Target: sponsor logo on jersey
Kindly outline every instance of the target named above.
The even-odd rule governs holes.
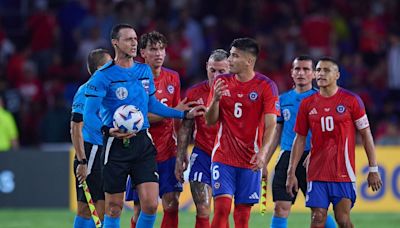
[[[115,91],[117,97],[119,100],[123,100],[127,98],[128,96],[128,90],[124,87],[119,87],[118,89],[117,87],[116,93]]]
[[[198,104],[204,104],[204,100],[201,98],[200,97],[197,101]]]
[[[167,88],[168,92],[171,94],[175,93],[174,92],[174,87],[172,85],[168,85]]]
[[[215,182],[214,187],[215,189],[219,189],[220,187],[220,183],[219,182]]]
[[[258,97],[258,94],[254,91],[250,93],[249,96],[249,97],[251,101],[255,101]]]
[[[336,107],[336,111],[341,114],[345,112],[346,109],[345,106],[341,105],[339,105]]]
[[[309,115],[317,115],[318,113],[316,109],[314,107],[309,113]]]
[[[222,92],[222,96],[226,96],[230,97],[231,95],[229,90],[226,90]]]
[[[276,111],[279,112],[280,108],[280,102],[278,101],[276,101],[275,104]]]
[[[97,91],[97,87],[93,85],[89,84],[87,84],[87,88],[91,90]]]
[[[162,93],[164,91],[160,90],[157,90],[157,93]]]
[[[258,194],[256,193],[258,192],[253,192],[249,197],[249,199],[257,199],[258,201],[259,197]]]
[[[285,109],[281,112],[283,113],[284,120],[287,121],[290,119],[291,115],[289,109]]]
[[[244,97],[243,96],[243,94],[240,93],[236,95],[239,97],[240,98]]]
[[[324,108],[325,113],[326,112],[329,112],[330,110],[330,108]]]

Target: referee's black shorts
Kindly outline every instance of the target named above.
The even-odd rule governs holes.
[[[103,181],[101,173],[101,160],[102,146],[96,145],[86,142],[84,142],[84,148],[86,157],[88,161],[88,171],[89,175],[87,177],[86,182],[90,191],[92,199],[95,203],[99,200],[104,200],[105,198],[103,188]],[[85,195],[82,187],[79,187],[79,182],[76,177],[76,169],[78,165],[77,159],[75,156],[74,163],[74,171],[76,183],[77,200],[82,202],[87,203]]]
[[[275,167],[275,173],[273,179],[272,185],[272,189],[273,201],[291,201],[293,205],[295,201],[297,196],[297,192],[293,198],[286,191],[286,187],[287,171],[289,163],[290,155],[290,151],[282,151],[278,161]],[[303,153],[303,154],[298,164],[296,171],[296,176],[298,181],[298,185],[301,190],[305,196],[307,188],[306,173],[306,169],[303,165],[303,163],[309,152],[307,151]]]
[[[132,182],[132,185],[138,185],[147,182],[158,182],[158,176],[156,158],[156,150],[151,138],[147,130],[142,130],[124,144],[123,140],[112,137],[105,137],[104,152],[102,155],[104,186],[104,191],[111,194],[124,192],[126,187],[127,178],[130,174]]]

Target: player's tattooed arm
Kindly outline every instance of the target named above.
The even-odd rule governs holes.
[[[190,139],[190,135],[191,136],[193,131],[194,119],[186,119],[182,121],[182,125],[179,130],[178,136],[177,155],[175,169],[175,175],[177,180],[183,183],[184,182],[183,177],[183,172],[187,169],[188,165],[187,147],[188,147]]]

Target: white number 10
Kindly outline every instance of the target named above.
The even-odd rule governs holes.
[[[329,131],[333,131],[334,127],[334,123],[333,118],[332,116],[328,116],[324,117],[321,117],[321,122],[322,132]]]

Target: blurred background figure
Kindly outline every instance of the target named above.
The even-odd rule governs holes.
[[[14,119],[11,113],[4,108],[4,105],[2,96],[0,96],[0,148],[0,152],[3,152],[13,150],[17,150],[19,147],[18,132],[16,124]]]

